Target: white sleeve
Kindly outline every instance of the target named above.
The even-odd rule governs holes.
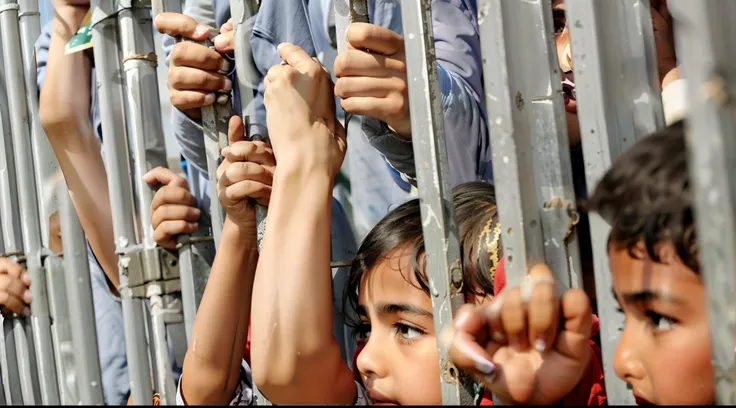
[[[254,400],[253,395],[252,378],[250,368],[245,360],[241,360],[240,375],[239,374],[238,384],[234,396],[229,405],[253,405]],[[187,405],[182,397],[181,388],[182,375],[177,386],[176,401],[176,405],[181,406]]]

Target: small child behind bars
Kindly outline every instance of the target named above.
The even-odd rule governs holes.
[[[332,307],[329,256],[329,219],[332,181],[345,154],[345,130],[335,121],[329,77],[304,51],[294,45],[282,44],[278,51],[286,64],[271,68],[265,82],[269,132],[278,164],[266,181],[271,182],[269,216],[261,255],[253,253],[254,229],[252,210],[237,186],[242,178],[238,170],[252,167],[244,157],[221,168],[218,190],[228,217],[211,276],[241,273],[241,278],[215,291],[208,286],[205,296],[227,297],[252,293],[252,373],[256,384],[266,397],[275,404],[302,403],[404,405],[435,405],[442,404],[437,342],[426,264],[420,203],[416,200],[403,204],[382,220],[366,237],[351,268],[345,307],[349,315],[357,316],[356,327],[360,344],[353,361],[354,371],[341,359],[339,347],[333,336]],[[459,186],[454,195],[465,263],[463,274],[465,301],[477,304],[488,303],[502,287],[503,273],[493,188],[478,182]],[[594,322],[586,296],[580,290],[572,292],[577,307],[565,316],[576,324],[567,331],[580,343],[572,350],[558,351],[549,343],[549,362],[562,364],[548,383],[551,391],[526,403],[604,403],[599,353],[591,349],[589,341]],[[220,402],[240,403],[251,398],[251,379],[231,357],[226,365],[207,375],[219,377],[230,394],[222,394],[223,387],[198,392],[218,392]],[[235,342],[243,342],[247,315],[245,310],[223,310],[217,334],[236,337]],[[534,273],[540,287],[548,290],[532,292],[532,297],[547,307],[551,275],[545,268]],[[482,404],[491,404],[488,394],[477,388],[476,400]],[[512,362],[519,371],[527,370],[527,358]],[[208,350],[203,342],[197,353],[224,353],[218,349]],[[510,393],[502,387],[495,387],[500,396]],[[257,271],[252,271],[253,260],[258,259]],[[180,387],[186,388],[186,377]]]
[[[691,190],[686,160],[687,156],[683,123],[679,122],[640,141],[618,159],[599,184],[589,203],[590,210],[600,213],[612,226],[608,244],[613,296],[626,320],[614,358],[615,373],[630,385],[638,404],[677,405],[710,405],[715,403],[714,384],[706,291],[700,272]],[[519,373],[507,369],[509,355],[500,355],[495,336],[508,337],[507,327],[495,324],[493,309],[498,306],[493,304],[473,310],[467,308],[455,318],[456,331],[451,352],[455,364],[473,375],[494,391],[510,381],[518,381]],[[564,364],[546,371],[544,366],[534,365],[525,373],[528,384],[536,384],[535,393],[541,392],[544,384],[559,373]],[[570,347],[575,342],[561,330],[551,343],[558,349]],[[476,361],[487,361],[494,367],[494,375],[486,376],[474,366]],[[533,327],[533,304],[529,303],[524,306],[529,310],[527,327]],[[564,315],[570,304],[563,296],[561,311]],[[526,391],[517,391],[511,399],[524,396]],[[563,364],[576,363],[574,358]]]

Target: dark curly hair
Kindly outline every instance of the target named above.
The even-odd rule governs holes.
[[[460,241],[465,296],[493,294],[493,274],[498,260],[502,258],[500,238],[498,232],[495,192],[493,185],[481,182],[468,182],[453,188],[453,200]],[[355,312],[358,308],[358,296],[360,283],[364,275],[397,249],[402,248],[411,248],[412,252],[411,272],[418,283],[418,288],[422,290],[429,296],[430,292],[424,261],[425,249],[419,200],[415,199],[403,204],[386,215],[365,237],[352,264],[345,290],[344,314],[347,319],[347,324],[353,327],[359,326],[360,322],[354,321]],[[405,279],[410,280],[410,275],[404,275]],[[409,271],[398,271],[404,273]]]
[[[660,245],[668,242],[674,245],[680,258],[686,266],[697,273],[699,269],[695,227],[693,215],[693,199],[690,187],[685,139],[684,124],[680,121],[639,141],[618,158],[600,182],[588,203],[589,210],[599,213],[612,227],[609,239],[609,248],[626,249],[632,258],[637,258],[636,251],[642,244],[650,258],[656,262],[661,262],[659,255]]]

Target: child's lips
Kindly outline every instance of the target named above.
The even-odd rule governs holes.
[[[368,398],[372,401],[372,405],[394,406],[398,406],[399,404],[389,399],[378,392],[374,390],[367,390]]]

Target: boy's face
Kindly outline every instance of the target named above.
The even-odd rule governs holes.
[[[570,142],[570,146],[577,146],[580,142],[580,133],[577,115],[577,104],[574,93],[575,87],[574,79],[572,57],[570,49],[570,34],[566,24],[565,12],[565,4],[564,0],[553,0],[552,2],[555,32],[555,39],[559,65],[561,69],[561,78],[563,86],[568,134]]]
[[[635,397],[658,405],[708,405],[714,402],[714,384],[711,360],[711,348],[705,288],[699,276],[683,264],[672,244],[662,244],[660,256],[662,263],[653,262],[643,249],[634,252],[638,259],[631,257],[627,249],[619,250],[613,242],[609,251],[614,294],[625,317],[625,323],[614,358],[614,368],[618,376],[632,386]]]

